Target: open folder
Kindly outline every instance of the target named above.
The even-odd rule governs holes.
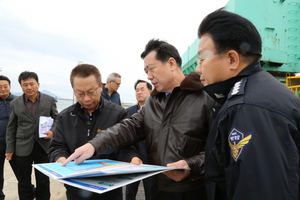
[[[33,167],[50,177],[66,184],[100,194],[123,186],[157,174],[163,172],[171,170],[184,170],[181,168],[172,168],[164,166],[151,165],[145,164],[139,165],[135,165],[130,163],[105,159],[99,160],[87,160],[82,163],[78,165],[73,162],[68,163],[65,167],[61,167],[61,163],[54,163],[34,164]]]

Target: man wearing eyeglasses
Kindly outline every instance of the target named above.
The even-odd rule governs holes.
[[[111,73],[108,77],[105,85],[103,86],[101,94],[102,98],[108,101],[115,103],[119,105],[121,105],[121,102],[119,93],[117,91],[119,88],[121,84],[121,75],[117,73]]]
[[[8,77],[1,75],[0,76],[0,200],[4,200],[5,195],[4,194],[2,190],[3,190],[4,176],[3,176],[5,156],[6,144],[6,140],[5,142],[6,136],[6,129],[8,122],[10,111],[10,102],[18,96],[16,96],[10,93],[10,88],[11,90],[10,83],[11,83]],[[11,164],[12,170],[14,166],[17,167],[17,166]]]
[[[11,108],[10,105],[11,101],[17,97],[16,95],[11,94],[11,82],[9,78],[3,75],[0,75],[0,200],[4,200],[5,196],[3,192],[4,176],[4,166],[6,146],[6,131],[10,113]],[[15,159],[11,159],[9,163],[18,181],[20,174],[19,167],[15,161]],[[32,190],[34,197],[36,188],[32,183]]]
[[[110,149],[122,144],[132,144],[142,140],[146,140],[148,160],[150,164],[172,167],[187,168],[184,170],[173,170],[154,176],[154,181],[153,186],[158,189],[158,195],[151,198],[158,200],[206,200],[206,193],[204,179],[204,155],[206,141],[211,123],[213,122],[212,110],[215,105],[215,101],[202,90],[202,85],[198,74],[194,72],[186,76],[182,73],[181,66],[182,61],[177,49],[172,45],[164,41],[155,39],[151,39],[146,45],[141,57],[144,61],[143,68],[154,88],[144,105],[140,108],[139,112],[133,115],[127,120],[125,120],[101,132],[86,144],[77,149],[63,164],[64,167],[73,159],[77,164],[97,153]]]
[[[87,64],[82,64],[75,67],[72,71],[70,77],[72,87],[77,98],[77,103],[65,109],[59,114],[54,137],[49,149],[50,162],[59,162],[63,163],[71,154],[77,148],[93,138],[102,130],[114,125],[127,117],[127,111],[119,105],[103,100],[100,95],[102,88],[101,75],[99,71],[95,66]],[[78,200],[87,199],[91,200],[95,199],[99,200],[103,199],[108,200],[122,200],[122,188],[117,189],[100,195],[67,185],[65,185],[67,198],[69,200]],[[141,163],[138,152],[134,148],[126,147],[127,148],[117,150],[112,149],[93,156],[91,159],[107,159],[120,160],[137,164]]]

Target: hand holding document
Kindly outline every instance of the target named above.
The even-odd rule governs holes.
[[[40,116],[39,121],[39,138],[44,138],[48,136],[44,134],[46,132],[50,130],[53,124],[53,119],[50,117],[44,116]]]
[[[80,164],[76,164],[75,162],[71,162],[67,165],[63,167],[61,163],[52,163],[34,164],[33,167],[40,171],[51,178],[57,180],[71,178],[93,177],[98,176],[106,176],[124,174],[143,173],[147,172],[160,171],[160,172],[168,170],[179,169],[183,168],[176,168],[163,166],[143,164],[139,165],[135,165],[130,163],[106,159],[101,159],[99,160],[87,160]]]
[[[176,162],[167,164],[167,167],[179,168],[181,170],[173,170],[164,172],[165,175],[174,180],[178,182],[181,181],[190,175],[190,172],[188,163],[184,160],[181,160]]]

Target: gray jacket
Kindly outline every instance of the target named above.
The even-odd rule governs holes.
[[[39,107],[37,111],[36,117],[33,119],[28,112],[24,102],[24,94],[18,97],[11,102],[11,111],[7,128],[6,140],[7,144],[6,153],[14,153],[18,156],[25,156],[29,155],[32,151],[35,141],[39,143],[39,144],[45,152],[47,152],[50,144],[50,139],[39,138],[39,132],[38,134],[39,124],[39,116],[50,116],[55,120],[51,129],[54,133],[54,130],[56,119],[58,113],[56,105],[56,99],[46,94],[40,93],[40,100]]]

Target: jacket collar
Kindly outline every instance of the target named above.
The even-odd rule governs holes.
[[[4,101],[11,100],[12,100],[18,96],[16,96],[10,93],[8,97],[5,99],[0,98],[0,100]]]
[[[203,88],[203,85],[200,80],[200,75],[199,75],[195,72],[191,72],[191,73],[187,75],[185,79],[181,82],[179,87],[180,87],[181,90],[186,90],[195,91],[199,90]],[[155,89],[151,92],[151,96],[155,96],[161,93],[165,93],[163,92],[159,92]]]
[[[17,96],[14,95],[10,93],[9,98],[8,96],[7,100],[11,100],[17,97]]]
[[[85,110],[84,107],[82,107],[77,101],[75,105],[73,108],[72,113],[80,113],[78,112],[83,111]],[[97,111],[101,111],[103,108],[104,104],[104,100],[101,98],[100,97],[100,101],[98,105],[94,111],[93,112]]]
[[[106,86],[104,84],[102,88],[104,92],[104,93],[106,96],[107,97],[111,97],[116,93],[118,92],[116,91],[112,92],[112,94],[110,95],[108,95],[108,88],[104,87]]]
[[[236,76],[221,82],[214,83],[210,85],[205,86],[203,89],[204,90],[216,101],[221,105],[223,105],[227,98],[227,96],[234,84],[240,80],[244,77],[247,77],[257,72],[262,71],[262,70],[261,66],[259,62],[256,62],[251,64],[245,68]]]

